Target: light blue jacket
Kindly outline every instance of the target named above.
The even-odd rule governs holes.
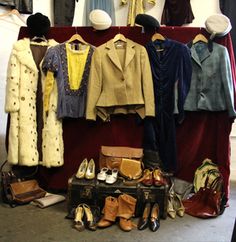
[[[192,76],[190,89],[185,102],[184,106],[184,110],[189,111],[198,111],[202,110],[213,111],[219,111],[228,110],[229,116],[232,117],[236,116],[236,113],[234,107],[234,90],[229,55],[226,47],[223,46],[214,42],[213,43],[213,50],[214,51],[210,52],[206,43],[200,42],[194,43],[191,48],[192,66]]]

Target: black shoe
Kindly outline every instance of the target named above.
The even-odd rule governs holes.
[[[145,208],[144,207],[142,218],[141,216],[138,224],[138,228],[139,230],[143,230],[148,227],[149,221],[149,219],[151,207],[150,203],[146,203]]]
[[[160,212],[158,203],[155,203],[152,208],[150,218],[150,222],[149,226],[150,230],[154,232],[157,231],[160,226]]]

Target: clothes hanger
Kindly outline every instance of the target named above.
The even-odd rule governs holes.
[[[157,40],[162,41],[160,42],[165,41],[165,37],[161,34],[157,32],[155,32],[151,38],[152,42],[156,41]],[[157,45],[156,48],[156,50],[157,52],[164,51],[164,49],[162,45],[161,43],[161,45]]]
[[[201,41],[201,42],[208,43],[208,40],[203,34],[199,33],[201,34],[197,34],[194,38],[192,42],[194,43],[192,44],[194,44]]]
[[[44,34],[43,36],[35,36],[30,40],[33,41],[42,41],[47,42],[49,41],[45,38]]]
[[[88,44],[82,37],[82,36],[77,33],[77,27],[75,27],[76,33],[73,35],[71,37],[67,42],[67,43],[71,43],[77,41],[85,45],[89,45]]]
[[[157,32],[155,33],[154,33],[151,39],[154,43],[155,40],[159,40],[164,41],[165,39],[165,37],[161,34]]]
[[[127,41],[126,37],[122,34],[120,32],[120,26],[119,28],[119,32],[115,35],[113,39],[113,43],[114,43],[116,48],[124,48],[124,44],[128,43],[127,42]]]
[[[22,23],[24,23],[25,26],[26,24],[25,20],[21,17],[21,15],[17,9],[13,9],[9,11],[7,11],[7,12],[0,15],[0,19],[2,17],[13,15],[14,15],[18,17],[18,19],[20,19]]]
[[[114,43],[118,41],[127,42],[126,38],[123,34],[119,33],[114,36],[113,41]]]

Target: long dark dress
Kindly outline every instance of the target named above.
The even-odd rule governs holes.
[[[231,37],[233,42],[234,54],[236,54],[236,15],[235,17],[236,1],[234,0],[220,0],[220,8],[223,14],[224,14],[229,17],[229,18],[231,22],[232,28],[231,33],[230,31]]]
[[[184,112],[183,108],[184,102],[190,87],[192,69],[190,52],[187,46],[173,40],[167,39],[163,41],[148,42],[146,46],[150,61],[152,72],[154,85],[155,105],[155,118],[146,118],[144,122],[144,139],[143,146],[144,150],[151,150],[159,152],[160,157],[164,166],[164,170],[169,171],[176,171],[176,145],[175,122],[175,117],[174,113],[178,112],[176,117],[180,123],[184,117]],[[158,52],[158,48],[164,49]]]

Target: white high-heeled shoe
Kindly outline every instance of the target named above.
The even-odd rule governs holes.
[[[81,162],[81,163],[75,176],[79,179],[83,179],[85,177],[86,169],[87,171],[88,162],[86,158]]]

